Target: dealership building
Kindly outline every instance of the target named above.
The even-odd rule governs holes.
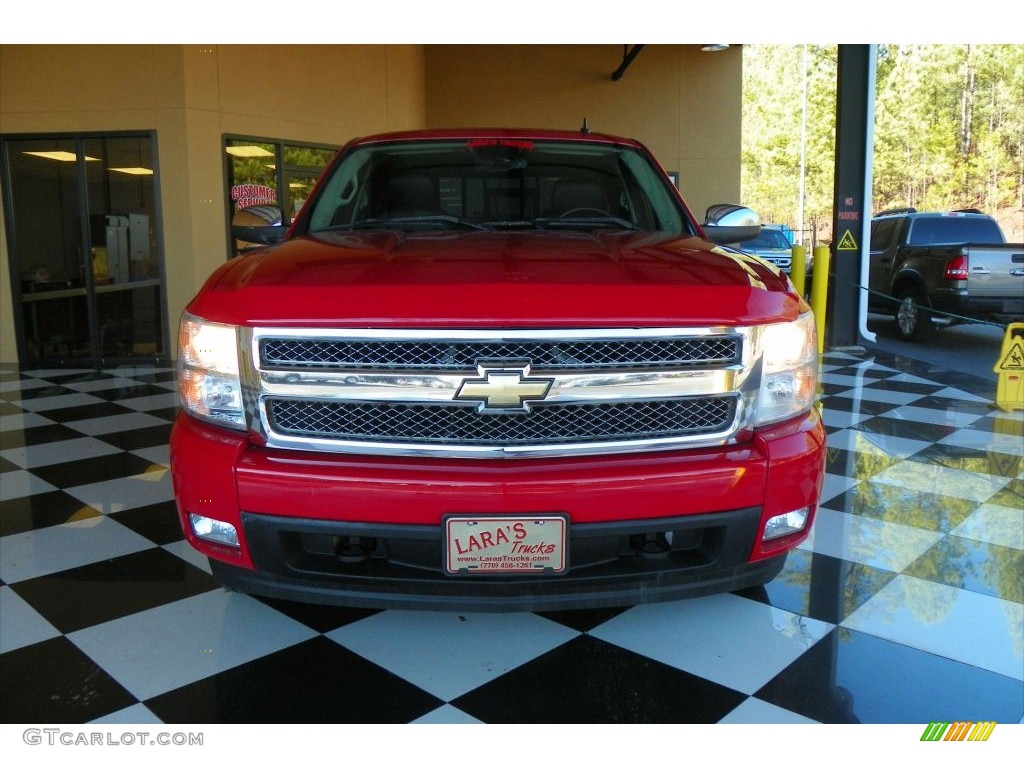
[[[736,46],[708,52],[697,45],[451,45],[0,45],[0,193],[3,199],[0,238],[0,363],[96,366],[172,359],[178,316],[209,274],[237,251],[229,228],[239,209],[271,202],[293,217],[336,149],[355,137],[389,131],[448,127],[579,128],[585,119],[592,131],[634,137],[646,144],[673,175],[698,218],[712,203],[740,201],[741,49]]]

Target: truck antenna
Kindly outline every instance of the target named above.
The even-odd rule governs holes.
[[[587,118],[583,117],[582,124],[580,128],[580,133],[584,135],[589,135],[590,131]]]

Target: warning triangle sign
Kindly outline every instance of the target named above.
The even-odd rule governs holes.
[[[1024,345],[1020,342],[1016,342],[1010,348],[999,364],[997,370],[1016,371],[1024,371]]]
[[[858,247],[855,241],[851,230],[846,230],[843,235],[837,247],[837,250],[858,250]]]

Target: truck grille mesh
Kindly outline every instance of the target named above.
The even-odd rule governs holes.
[[[735,416],[736,398],[731,396],[715,396],[644,402],[632,402],[538,405],[529,413],[500,414],[478,413],[474,407],[427,404],[360,403],[280,398],[268,398],[266,405],[271,427],[276,433],[297,437],[368,442],[481,445],[492,446],[649,439],[720,432],[729,428]]]
[[[719,365],[739,362],[741,344],[737,336],[704,336],[680,338],[605,340],[577,340],[393,341],[267,338],[260,342],[262,367],[276,369],[286,368],[462,371],[475,370],[478,361],[492,359],[529,361],[533,372],[546,370],[633,369]]]

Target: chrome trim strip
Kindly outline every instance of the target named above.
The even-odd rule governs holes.
[[[476,378],[478,374],[446,374],[304,373],[262,372],[259,376],[263,395],[328,400],[385,401],[399,403],[450,403],[466,379]],[[718,395],[736,390],[740,371],[737,365],[721,370],[641,371],[633,373],[607,373],[569,374],[544,376],[554,380],[543,402],[552,403],[670,399],[685,396]]]
[[[533,340],[550,341],[639,340],[649,340],[684,337],[721,336],[743,335],[741,328],[725,326],[712,326],[697,328],[671,327],[651,327],[536,329],[464,329],[432,328],[424,329],[376,328],[372,329],[350,328],[253,328],[253,342],[268,338],[305,339],[333,339],[349,341],[511,341]],[[258,348],[253,348],[254,359],[258,359]]]

